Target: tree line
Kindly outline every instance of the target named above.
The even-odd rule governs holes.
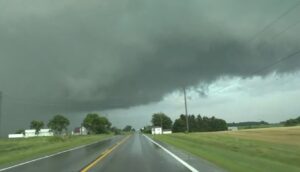
[[[89,113],[91,114],[87,114],[82,123],[82,126],[86,128],[88,132],[88,134],[106,134],[112,132],[116,134],[122,134],[122,132],[127,132],[134,131],[134,129],[129,125],[125,126],[124,130],[119,129],[116,127],[112,127],[112,123],[105,117],[99,115],[95,113]],[[67,134],[68,132],[68,127],[70,123],[69,119],[62,115],[55,115],[52,119],[51,118],[47,124],[47,127],[56,135],[60,135]],[[43,121],[33,120],[30,124],[30,129],[34,129],[36,130],[36,134],[39,134],[40,130],[44,127],[45,127],[45,123]],[[15,132],[19,134],[23,133],[24,135],[24,129],[20,129]]]
[[[228,129],[227,124],[225,120],[214,117],[214,116],[209,118],[209,117],[197,115],[198,116],[192,115],[188,115],[188,118],[189,132],[198,132],[219,131],[223,131]],[[187,131],[187,127],[186,116],[184,115],[180,115],[179,118],[175,119],[174,124],[172,121],[170,117],[163,113],[156,113],[152,115],[152,121],[151,119],[152,126],[146,126],[142,129],[142,132],[149,133],[151,133],[151,129],[153,125],[154,126],[162,127],[165,130],[172,130],[172,132],[185,132]]]
[[[47,127],[51,129],[56,135],[60,135],[65,132],[66,134],[67,130],[68,125],[69,127],[70,122],[67,118],[62,115],[56,115],[51,119],[50,119],[47,125]],[[36,134],[39,134],[40,130],[45,127],[45,123],[42,121],[34,120],[30,122],[30,129],[34,129],[36,130]],[[18,134],[24,134],[25,129],[20,129],[15,132]]]
[[[298,117],[293,119],[289,119],[282,123],[286,126],[293,126],[300,125],[300,116]]]
[[[264,125],[269,125],[269,123],[264,121],[257,121],[259,122],[253,121],[249,121],[245,122],[239,122],[235,123],[237,122],[228,123],[227,125],[230,127],[242,127],[249,126]]]

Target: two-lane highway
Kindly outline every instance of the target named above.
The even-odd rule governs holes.
[[[9,168],[5,170],[0,170],[0,172],[56,172],[77,172],[96,158],[101,155],[101,153],[107,149],[112,145],[117,143],[117,142],[123,138],[123,137],[119,136],[108,139],[91,145],[74,150],[58,154],[54,156],[52,156],[31,162],[26,163],[22,165],[18,165],[13,167],[14,168]]]
[[[195,158],[193,164],[198,168],[193,170],[193,166],[192,166],[172,153],[149,138],[139,133],[136,133],[130,136],[117,136],[107,140],[88,146],[49,157],[14,167],[2,171],[9,172],[20,172],[18,171],[27,172],[72,172],[79,171],[84,172],[88,171],[97,172],[168,172],[181,172],[196,171],[200,170],[218,172],[222,170],[211,164],[199,161],[201,159]]]
[[[101,162],[100,162],[93,168],[89,171],[97,172],[101,171],[106,172],[166,172],[184,172],[189,171],[188,169],[160,148],[151,142],[144,136],[140,134],[134,134],[122,145],[117,150],[113,152]]]

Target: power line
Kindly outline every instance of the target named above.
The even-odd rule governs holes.
[[[257,37],[271,27],[277,22],[294,10],[300,5],[300,1],[299,1],[294,5],[292,6],[283,13],[278,17],[273,20],[272,22],[267,25],[260,31],[255,34],[254,35],[249,41],[250,42],[257,38]],[[286,60],[296,56],[296,55],[300,54],[300,50],[295,52],[294,52],[276,61],[275,62],[265,66],[264,67],[250,73],[248,74],[250,75],[254,75],[264,71]],[[277,34],[271,39],[273,39],[279,36],[293,27],[299,24],[300,22],[300,21],[290,25],[283,30]],[[217,90],[213,92],[219,92],[223,90],[232,86],[232,84],[228,86]]]
[[[296,56],[300,54],[300,50],[297,51],[289,54],[290,55],[285,56],[270,64],[265,66],[264,67],[254,71],[250,72],[249,75],[255,75],[260,73],[268,69],[272,68],[272,67],[277,65],[283,62],[292,58],[298,57]],[[214,93],[219,92],[223,90],[232,86],[232,84],[228,86],[217,90],[212,93]]]
[[[300,21],[299,21],[295,23],[293,23],[289,25],[283,30],[278,33],[271,38],[273,40],[280,36],[282,34],[286,32],[292,28],[298,25],[299,23],[300,25]]]
[[[250,72],[250,75],[254,75],[262,72],[268,69],[273,67],[274,66],[283,62],[284,61],[294,57],[298,57],[296,55],[300,54],[300,50],[295,52],[294,52],[282,58],[281,58],[278,60],[270,64],[265,66],[265,67],[262,68],[252,72],[251,74]]]
[[[273,20],[273,21],[268,24],[261,30],[255,34],[254,33],[253,37],[249,40],[250,42],[256,39],[259,35],[263,33],[271,27],[276,23],[287,15],[294,10],[300,5],[300,1],[299,1],[294,5],[292,6],[284,12],[279,16]]]

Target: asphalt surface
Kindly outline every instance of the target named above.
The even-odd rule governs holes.
[[[152,172],[185,172],[190,171],[180,163],[173,158],[168,154],[145,138],[142,134],[134,134],[123,144],[117,150],[113,152],[100,163],[90,170],[92,172]]]
[[[59,171],[68,172],[79,171],[98,158],[103,157],[100,161],[95,164],[89,171],[96,172],[187,172],[190,170],[159,147],[150,141],[142,134],[136,133],[131,136],[124,142],[111,152],[104,157],[103,154],[107,150],[117,144],[126,137],[122,136],[119,136],[82,148],[37,161],[4,171],[7,172],[20,172],[18,171],[27,172],[61,172]],[[166,145],[163,145],[185,161],[200,171],[215,172],[221,172],[222,170],[210,163],[186,154]]]
[[[119,137],[114,137],[110,139],[105,140],[95,144],[68,152],[64,153],[44,159],[36,161],[23,165],[7,170],[3,171],[6,172],[77,172],[79,171],[85,166],[101,155],[101,153],[110,147],[111,145],[115,144],[123,138],[123,136],[117,136]]]

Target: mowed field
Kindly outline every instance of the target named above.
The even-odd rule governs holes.
[[[227,132],[194,133],[186,134],[182,133],[178,134],[155,136],[155,139],[161,141],[205,159],[221,167],[226,170],[234,172],[270,172],[268,171],[277,172],[300,172],[300,126],[295,127],[284,127],[260,129],[255,129]]]
[[[21,161],[28,160],[42,156],[47,155],[65,150],[79,146],[103,140],[107,138],[112,137],[112,135],[89,135],[87,136],[77,136],[63,137],[65,138],[59,137],[37,137],[33,138],[11,139],[0,139],[0,167],[4,165],[8,165],[17,163]]]

